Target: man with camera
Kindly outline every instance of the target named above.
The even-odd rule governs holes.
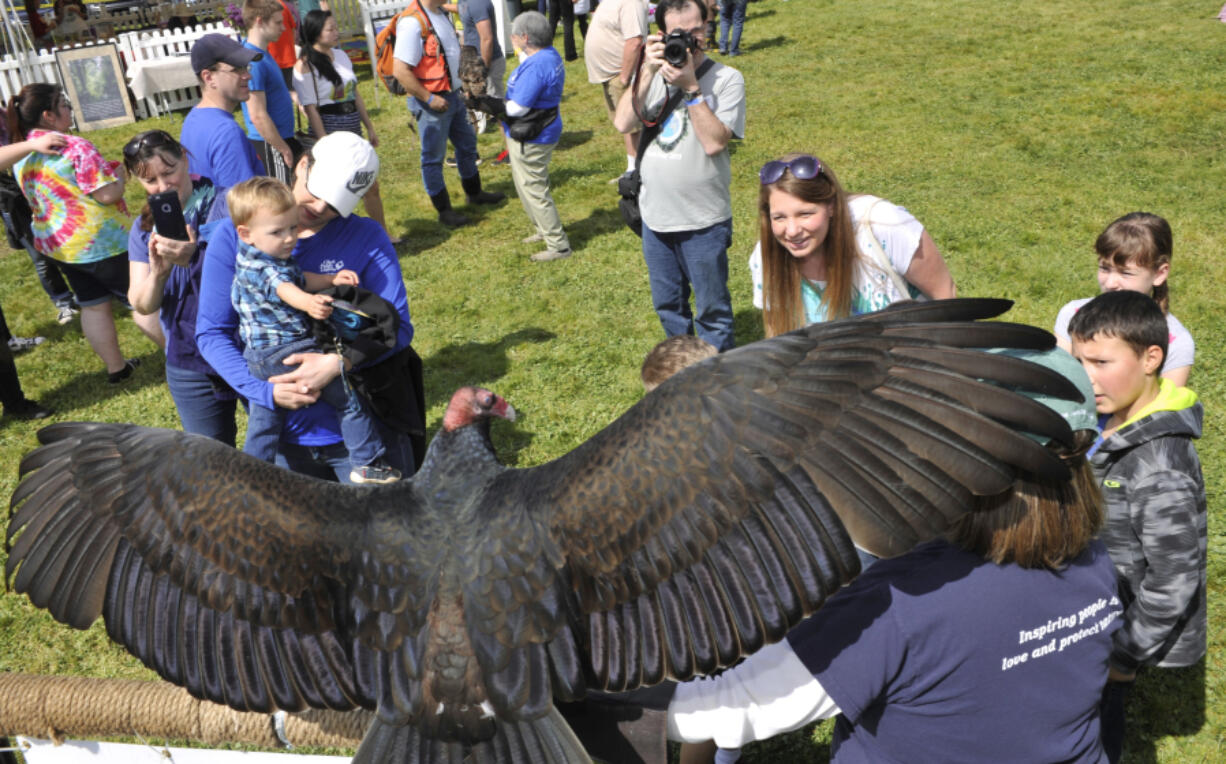
[[[664,33],[648,36],[642,66],[633,85],[620,99],[614,124],[624,134],[660,123],[660,128],[646,148],[641,148],[639,208],[642,216],[642,239],[654,306],[667,335],[695,334],[721,351],[733,348],[733,317],[727,283],[727,251],[732,234],[729,141],[743,136],[745,118],[744,79],[739,72],[705,57],[707,5],[699,0],[661,0],[655,12],[656,23]],[[692,312],[688,301],[692,288],[695,305]]]

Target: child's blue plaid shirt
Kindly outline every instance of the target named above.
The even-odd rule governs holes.
[[[283,302],[275,292],[281,283],[290,282],[302,288],[305,282],[302,270],[293,258],[282,260],[275,258],[240,240],[238,244],[235,277],[231,292],[231,301],[239,317],[240,339],[247,348],[262,348],[278,346],[310,336],[309,316]]]

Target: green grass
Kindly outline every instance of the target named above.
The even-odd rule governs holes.
[[[1226,408],[1223,344],[1220,252],[1226,223],[1222,143],[1226,130],[1226,32],[1211,3],[1048,0],[1012,5],[984,0],[771,0],[750,5],[743,45],[748,54],[733,60],[748,82],[747,136],[733,156],[734,237],[730,277],[739,343],[761,338],[760,316],[751,307],[746,259],[754,242],[758,166],[787,151],[806,150],[822,155],[850,190],[870,192],[907,206],[928,228],[950,264],[962,295],[1006,296],[1018,302],[1010,318],[1049,327],[1062,303],[1095,292],[1093,240],[1108,221],[1142,208],[1168,217],[1176,235],[1171,304],[1196,337],[1199,353],[1191,385],[1206,401],[1206,436],[1199,445],[1210,495],[1210,652],[1202,670],[1143,674],[1132,711],[1130,761],[1193,762],[1221,760],[1224,719],[1223,610],[1223,412]],[[638,240],[620,225],[610,180],[624,168],[621,147],[581,62],[570,63],[563,112],[566,132],[553,164],[553,191],[577,254],[565,262],[530,264],[531,246],[518,243],[531,229],[515,198],[495,210],[467,209],[480,223],[451,233],[440,228],[419,181],[418,144],[401,101],[383,95],[376,109],[372,82],[361,85],[381,136],[382,190],[393,232],[408,234],[400,253],[417,334],[414,344],[424,358],[431,428],[452,390],[461,384],[483,384],[505,395],[525,416],[513,426],[495,426],[495,440],[509,463],[531,466],[566,452],[611,420],[641,395],[636,372],[645,352],[663,336],[652,310]],[[132,383],[112,390],[76,326],[59,327],[23,253],[0,258],[0,301],[15,334],[46,334],[50,342],[17,360],[26,392],[58,410],[57,417],[177,425],[157,354],[128,321],[120,321],[122,347],[146,360]],[[142,678],[151,675],[108,641],[99,625],[82,634],[59,625],[15,595],[0,596],[0,670]],[[825,760],[829,724],[748,749],[750,762]],[[12,491],[20,456],[34,446],[36,425],[5,420],[0,427],[0,489]],[[182,115],[88,135],[112,158],[135,130],[160,126],[177,134]],[[508,169],[482,166],[486,187],[513,193]],[[479,139],[483,157],[496,153],[499,138],[489,133]],[[453,199],[461,199],[458,177],[447,170]],[[138,205],[140,189],[131,186],[128,203]]]

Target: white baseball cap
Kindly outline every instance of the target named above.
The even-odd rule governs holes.
[[[379,161],[374,149],[369,142],[354,133],[339,131],[327,135],[316,142],[310,152],[315,161],[308,171],[306,186],[308,192],[332,206],[343,217],[348,217],[378,177]]]

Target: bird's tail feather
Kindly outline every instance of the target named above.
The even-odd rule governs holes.
[[[549,713],[537,719],[517,722],[498,720],[495,735],[491,740],[470,745],[427,738],[413,725],[391,725],[374,718],[353,760],[353,764],[460,764],[468,762],[475,764],[590,764],[590,757],[556,708],[551,707]]]

